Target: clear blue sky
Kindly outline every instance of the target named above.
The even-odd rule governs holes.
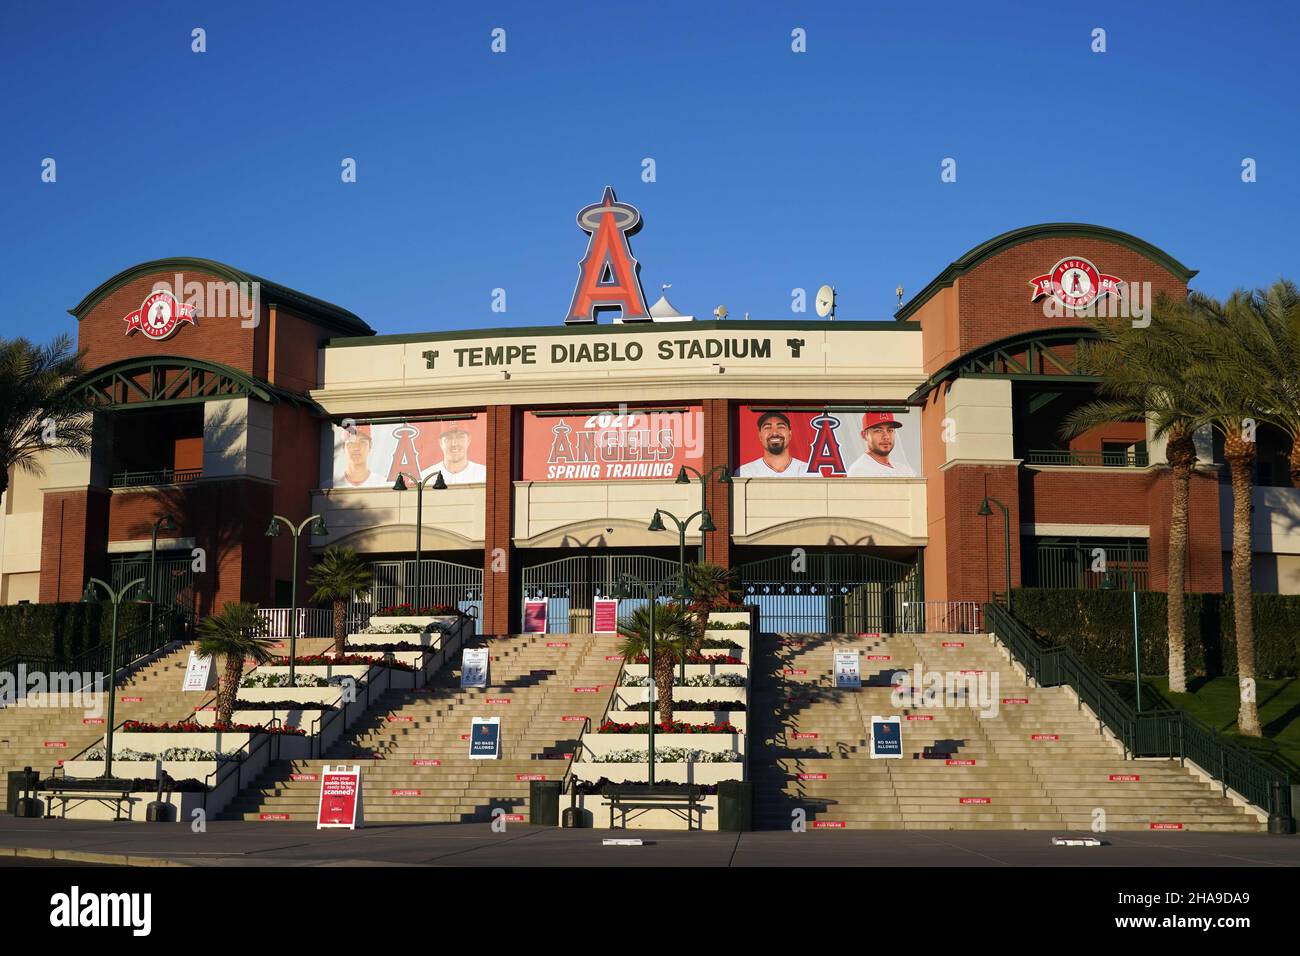
[[[1138,234],[1201,272],[1193,286],[1214,295],[1300,273],[1300,130],[1296,65],[1300,3],[784,3],[764,2],[548,3],[96,2],[5,3],[0,16],[0,281],[5,300],[0,335],[45,336],[76,325],[65,310],[106,277],[135,262],[180,254],[221,260],[350,308],[383,332],[562,323],[586,243],[573,218],[607,184],[643,211],[644,227],[631,243],[650,299],[665,281],[678,308],[704,317],[719,303],[756,318],[790,318],[790,289],[836,283],[842,319],[889,319],[900,281],[910,295],[966,249],[1004,230],[1040,221],[1087,220]],[[1241,183],[1242,157],[1258,160],[1258,183]],[[208,53],[191,53],[191,28],[206,28]],[[342,158],[357,159],[358,183],[340,182]],[[957,159],[957,183],[940,183],[943,158]],[[57,184],[39,181],[44,157],[57,160]],[[1090,52],[1092,28],[1107,30],[1107,53]],[[489,51],[494,27],[506,29],[507,53]],[[793,28],[806,29],[808,53],[791,52]],[[642,158],[656,159],[657,183],[641,182]],[[493,288],[507,290],[507,313],[490,311]]]

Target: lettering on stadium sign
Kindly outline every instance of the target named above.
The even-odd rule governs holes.
[[[714,338],[697,337],[657,339],[648,350],[645,343],[636,341],[553,342],[548,348],[534,344],[508,344],[488,346],[463,346],[450,349],[457,368],[484,368],[545,365],[549,358],[549,365],[639,363],[648,357],[666,362],[773,358],[773,340],[768,336],[725,336]],[[437,369],[441,351],[426,351],[422,353],[427,369]],[[791,357],[800,357],[791,346]]]

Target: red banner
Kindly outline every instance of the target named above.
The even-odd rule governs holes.
[[[630,411],[625,414],[602,413],[550,416],[529,412],[523,418],[523,449],[521,479],[539,481],[639,480],[675,478],[683,464],[701,469],[703,461],[703,407],[693,405],[683,411],[659,412]]]
[[[831,408],[820,411],[788,411],[777,408],[744,406],[737,410],[737,475],[742,478],[823,478],[856,477],[881,478],[917,477],[921,472],[920,415],[916,409],[874,412]]]

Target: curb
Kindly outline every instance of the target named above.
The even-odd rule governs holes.
[[[170,859],[122,854],[96,853],[83,851],[25,847],[0,847],[0,867],[5,858],[44,859],[134,867],[186,867],[190,864]]]

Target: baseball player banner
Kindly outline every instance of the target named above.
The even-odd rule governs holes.
[[[742,478],[912,478],[921,476],[920,412],[915,408],[898,411],[867,411],[828,408],[818,411],[794,411],[765,406],[742,406],[738,412],[737,432],[738,462],[737,475]]]
[[[524,417],[522,479],[540,481],[631,480],[675,478],[683,464],[700,469],[703,462],[703,407],[693,406],[683,410],[616,413],[598,413],[555,416],[529,412]]]
[[[482,412],[453,420],[391,423],[353,423],[333,426],[333,449],[330,473],[326,475],[322,487],[343,488],[392,488],[400,473],[409,486],[440,471],[446,485],[486,483],[485,419]]]

